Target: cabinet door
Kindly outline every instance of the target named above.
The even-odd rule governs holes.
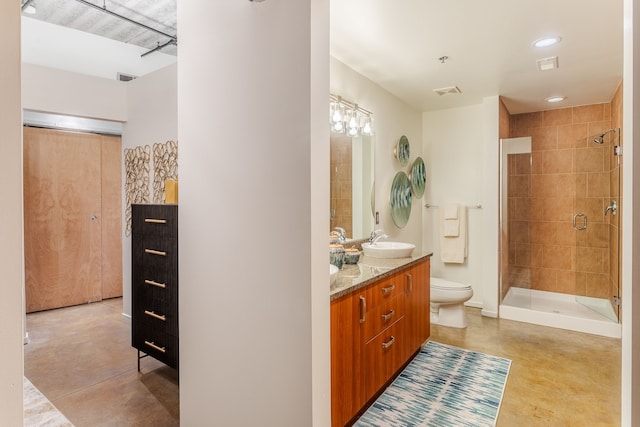
[[[406,343],[405,352],[407,358],[409,357],[423,345],[429,337],[430,333],[430,266],[429,259],[418,264],[403,272],[406,283]]]
[[[331,328],[331,392],[332,426],[344,426],[365,403],[362,392],[361,353],[360,325],[359,321],[363,307],[360,293],[355,293],[331,302],[330,314]]]
[[[363,370],[365,378],[364,382],[365,386],[365,401],[371,398],[400,368],[406,360],[405,353],[406,346],[405,341],[404,318],[401,318],[375,338],[364,345],[364,349]]]

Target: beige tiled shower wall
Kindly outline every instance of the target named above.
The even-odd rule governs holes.
[[[344,228],[348,236],[352,236],[352,142],[351,138],[343,135],[336,135],[332,134],[330,146],[330,207],[331,211],[330,220],[330,226],[332,230],[336,226]]]
[[[611,298],[612,242],[612,215],[604,216],[604,209],[610,201],[612,170],[612,146],[608,137],[604,146],[593,143],[593,137],[612,128],[612,102],[571,108],[513,115],[510,120],[510,137],[532,136],[532,154],[512,155],[509,161],[509,259],[511,284],[534,289],[603,298]],[[573,228],[573,215],[581,212],[587,216],[588,226],[583,232]]]

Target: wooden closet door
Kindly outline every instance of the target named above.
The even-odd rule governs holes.
[[[24,128],[24,210],[26,311],[30,312],[85,303],[100,300],[102,295],[101,188],[101,136],[97,135],[36,128]]]
[[[101,181],[102,203],[101,221],[102,229],[102,299],[122,296],[123,273],[122,268],[122,159],[122,145],[120,136],[101,136]]]

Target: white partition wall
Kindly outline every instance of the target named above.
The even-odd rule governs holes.
[[[23,426],[23,407],[22,403],[23,387],[23,321],[24,317],[23,284],[22,206],[22,133],[20,87],[20,2],[6,1],[0,3],[0,32],[3,42],[0,51],[2,58],[2,66],[0,71],[0,127],[3,133],[0,142],[0,225],[0,235],[2,242],[0,249],[0,269],[2,273],[0,307],[0,345],[2,352],[0,367],[0,425],[13,426]]]
[[[178,65],[178,127],[180,168],[179,244],[180,376],[181,424],[188,426],[326,426],[329,413],[329,294],[326,247],[329,213],[328,188],[329,138],[325,115],[328,110],[328,72],[321,68],[328,60],[328,2],[318,0],[218,1],[197,0],[177,3],[180,32],[180,57]]]

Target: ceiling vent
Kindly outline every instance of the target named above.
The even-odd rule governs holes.
[[[539,71],[546,71],[558,68],[558,57],[556,56],[552,56],[554,57],[550,57],[537,60],[536,63]]]
[[[452,87],[448,87],[432,90],[436,93],[441,96],[446,95],[456,94],[460,94],[463,92],[456,86],[450,86]]]
[[[117,75],[117,80],[126,82],[129,81],[133,80],[137,78],[137,76],[130,75],[123,73],[118,72]]]

